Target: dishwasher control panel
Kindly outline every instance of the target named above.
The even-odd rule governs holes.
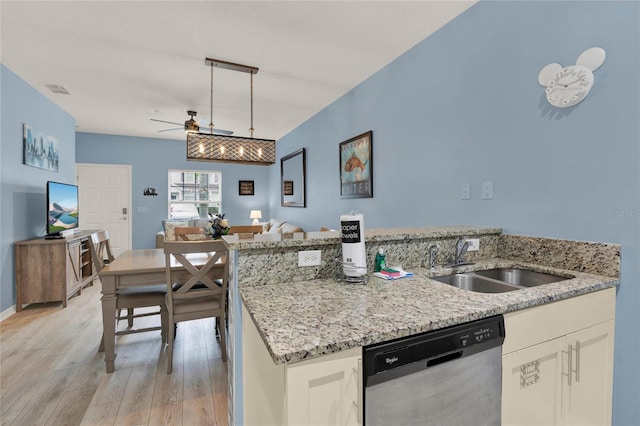
[[[461,347],[465,347],[475,343],[480,343],[487,340],[497,338],[495,337],[500,337],[501,330],[494,325],[488,325],[471,331],[460,336],[460,341]]]
[[[428,332],[393,341],[372,345],[364,348],[365,376],[371,376],[407,365],[424,361],[426,366],[430,367],[475,353],[492,347],[501,345],[504,339],[504,321],[501,315]]]

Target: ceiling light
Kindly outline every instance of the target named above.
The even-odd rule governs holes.
[[[275,164],[275,140],[253,138],[253,75],[258,72],[258,68],[214,59],[206,58],[204,63],[211,68],[211,84],[210,133],[200,133],[199,131],[187,132],[187,160],[196,161],[207,161],[267,165]],[[250,73],[250,104],[251,118],[250,137],[242,137],[213,134],[213,67],[236,71]]]

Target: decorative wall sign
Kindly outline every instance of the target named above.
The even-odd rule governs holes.
[[[23,126],[23,164],[55,172],[58,172],[59,154],[59,144],[57,139],[52,136],[48,135],[29,126],[25,123]]]
[[[240,181],[239,182],[239,195],[241,196],[248,195],[253,196],[254,194],[254,181],[252,180],[242,180]]]
[[[532,385],[536,383],[540,380],[540,360],[536,360],[520,366],[520,388],[524,388]]]
[[[155,188],[150,187],[143,190],[143,196],[156,196],[158,195]]]
[[[372,178],[372,130],[362,134],[339,144],[340,174],[340,192],[341,198],[369,198],[373,197]]]

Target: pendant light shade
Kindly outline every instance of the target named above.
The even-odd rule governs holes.
[[[211,68],[211,108],[210,125],[211,133],[187,132],[187,160],[267,165],[275,164],[275,140],[253,138],[253,75],[258,72],[259,68],[219,60],[206,58],[204,63]],[[250,83],[251,117],[250,137],[227,136],[213,133],[213,67],[249,73],[251,77]]]
[[[193,133],[187,133],[187,160],[198,161],[205,161],[268,165],[274,164],[276,153],[274,140],[229,136],[213,134]]]

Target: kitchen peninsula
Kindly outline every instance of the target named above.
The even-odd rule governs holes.
[[[358,397],[359,381],[358,362],[363,346],[395,339],[495,315],[528,311],[540,305],[560,306],[551,302],[583,300],[583,295],[598,298],[584,302],[596,306],[614,303],[614,288],[619,282],[619,245],[504,235],[499,228],[457,226],[376,230],[366,231],[367,258],[372,260],[378,248],[385,248],[389,265],[400,265],[414,273],[413,277],[390,281],[371,277],[367,284],[348,284],[339,280],[341,246],[338,232],[311,233],[276,236],[257,236],[253,241],[225,237],[232,254],[230,326],[235,337],[230,345],[233,360],[230,370],[233,403],[229,405],[233,422],[251,424],[256,410],[275,422],[296,423],[299,415],[293,408],[294,400],[285,400],[301,392],[285,386],[280,392],[261,392],[259,384],[268,378],[276,380],[286,371],[286,377],[295,378],[300,366],[312,368],[322,362],[325,372],[328,365],[335,365],[344,391],[356,395],[338,410],[339,422],[358,424],[361,416]],[[455,272],[517,267],[559,275],[567,279],[557,282],[510,292],[486,294],[464,290],[430,279],[453,271],[445,266],[458,238],[480,239],[480,250],[467,253],[466,260],[474,263],[456,267]],[[298,250],[323,250],[321,267],[297,267]],[[590,321],[612,322],[613,309],[575,326],[585,328],[593,325]],[[428,268],[427,255],[431,246],[438,246],[440,255],[435,268]],[[607,341],[612,342],[612,330]]]

